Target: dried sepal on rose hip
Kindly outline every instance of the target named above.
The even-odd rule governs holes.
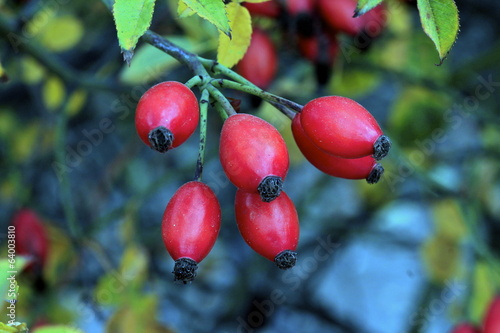
[[[136,109],[135,122],[137,133],[145,144],[158,151],[163,153],[184,143],[192,134],[195,131],[199,121],[199,108],[197,99],[193,92],[186,86],[180,82],[170,81],[157,84],[146,91],[139,101]]]
[[[388,137],[384,135],[380,127],[374,117],[362,106],[353,100],[345,97],[337,96],[326,96],[311,100],[303,108],[300,114],[300,119],[302,127],[305,133],[316,146],[328,153],[343,158],[359,158],[371,155],[377,160],[384,158],[388,153],[391,146],[391,142]]]
[[[297,113],[292,122],[292,132],[297,145],[306,159],[314,166],[321,171],[331,176],[349,179],[365,179],[370,184],[374,184],[379,181],[384,172],[384,168],[371,156],[367,156],[354,159],[347,159],[338,157],[327,153],[316,146],[312,142],[306,135],[303,130],[300,121],[300,115]]]
[[[289,166],[289,156],[285,142],[277,129],[267,122],[255,116],[247,114],[235,114],[226,119],[222,128],[220,140],[220,161],[226,175],[235,186],[246,191],[259,193],[262,201],[269,202],[276,199],[281,194],[283,182],[287,174]]]
[[[185,184],[179,188],[169,202],[165,210],[162,220],[162,235],[164,243],[168,252],[175,261],[174,271],[173,269],[174,280],[185,283],[190,282],[196,277],[196,271],[199,263],[206,257],[213,247],[215,243],[220,230],[221,218],[221,211],[219,203],[213,191],[204,183],[197,181],[193,181]]]
[[[295,265],[297,258],[296,250],[299,237],[299,221],[297,212],[293,203],[286,193],[282,192],[280,196],[271,202],[263,202],[260,198],[258,194],[238,189],[236,193],[235,206],[235,215],[238,228],[244,240],[255,252],[272,261],[281,269],[288,269]]]

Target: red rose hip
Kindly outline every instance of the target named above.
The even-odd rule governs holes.
[[[237,72],[260,88],[265,89],[270,85],[275,76],[278,65],[278,60],[275,48],[271,40],[262,30],[255,28],[252,33],[251,42],[246,53],[237,66]]]
[[[473,325],[468,323],[462,323],[454,327],[451,333],[480,333],[478,329]]]
[[[214,245],[220,230],[221,216],[220,206],[216,197],[212,190],[204,183],[197,181],[193,181],[185,184],[179,188],[169,202],[165,210],[162,220],[162,237],[167,250],[171,256],[175,261],[174,272],[173,270],[175,280],[179,280],[186,283],[193,280],[196,276],[197,264],[206,257]]]
[[[248,245],[255,251],[264,257],[274,262],[280,269],[287,269],[293,267],[296,261],[296,249],[299,237],[299,222],[297,213],[294,204],[285,192],[282,192],[280,196],[271,202],[263,202],[257,193],[246,192],[240,189],[236,191],[235,208],[235,214],[238,228],[242,236]]]
[[[305,133],[316,146],[328,153],[343,158],[358,158],[371,155],[378,161],[387,155],[391,145],[389,138],[383,134],[377,122],[369,112],[359,104],[353,100],[345,97],[335,96],[327,96],[314,99],[306,104],[300,114],[300,122]]]
[[[276,18],[280,15],[281,9],[279,3],[274,0],[263,2],[257,3],[243,2],[244,6],[248,9],[251,15],[267,17],[272,18]]]
[[[146,91],[139,101],[136,109],[135,122],[137,132],[144,143],[154,149],[163,153],[172,148],[178,147],[190,137],[197,127],[199,120],[199,109],[198,102],[195,95],[188,87],[181,83],[173,81],[168,81],[157,84]]]
[[[497,295],[490,304],[484,319],[483,326],[483,333],[500,333],[500,296]]]
[[[225,172],[230,181],[238,188],[251,192],[258,192],[262,200],[268,202],[273,200],[281,194],[283,180],[285,179],[289,166],[289,156],[285,142],[277,129],[267,122],[255,116],[247,114],[237,114],[230,117],[225,121],[221,132],[220,145],[220,161]]]
[[[308,161],[319,170],[331,176],[349,179],[365,179],[370,184],[377,183],[384,172],[384,168],[371,156],[366,156],[361,158],[351,159],[341,158],[327,153],[316,146],[312,142],[306,135],[303,130],[300,123],[300,115],[297,113],[292,122],[292,132],[295,140],[299,148]]]
[[[26,266],[25,270],[40,274],[47,259],[49,248],[49,243],[46,230],[41,220],[35,212],[29,209],[21,209],[13,216],[12,225],[15,229],[15,247],[17,255],[25,255],[31,257],[31,263]]]
[[[318,0],[319,13],[320,13],[322,17],[329,26],[334,29],[353,36],[361,32],[365,23],[363,17],[353,17],[356,9],[357,1],[355,0]]]

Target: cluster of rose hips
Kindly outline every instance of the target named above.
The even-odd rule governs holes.
[[[366,50],[373,40],[381,34],[387,20],[385,7],[382,3],[365,14],[358,16],[356,10],[357,0],[271,0],[266,2],[256,3],[245,2],[244,4],[254,18],[265,17],[271,18],[280,23],[285,35],[283,39],[292,39],[290,44],[296,45],[300,54],[306,59],[314,64],[316,77],[319,84],[323,85],[327,83],[332,71],[333,64],[340,50],[339,39],[345,36],[352,38],[352,46],[362,50]],[[253,33],[251,43],[247,52],[237,67],[239,73],[259,87],[266,89],[272,81],[277,69],[277,55],[271,39],[263,30],[255,27]]]
[[[459,324],[452,329],[451,333],[500,333],[500,296],[494,297],[489,306],[483,320],[482,327],[480,328],[472,324],[466,322]]]
[[[283,269],[295,266],[299,231],[299,218],[294,204],[282,188],[289,168],[289,157],[286,144],[277,129],[267,122],[253,115],[238,113],[229,116],[224,122],[220,137],[220,162],[227,177],[238,188],[235,200],[235,216],[240,233],[251,248]],[[377,183],[384,169],[377,161],[386,156],[391,144],[371,114],[355,101],[344,97],[329,96],[315,99],[306,104],[292,121],[292,129],[296,142],[307,159],[320,170],[333,176],[351,179],[365,179],[370,183]],[[197,178],[179,188],[166,207],[162,220],[162,235],[167,250],[175,261],[174,278],[185,283],[194,279],[198,263],[206,257],[215,243],[221,224],[221,211],[217,198],[211,189]],[[182,144],[195,130],[200,119],[198,102],[192,91],[184,84],[177,82],[163,82],[152,87],[142,96],[137,106],[135,122],[139,137],[150,147],[160,152],[165,152]],[[209,102],[202,99],[200,103]]]

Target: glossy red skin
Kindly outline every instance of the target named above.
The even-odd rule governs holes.
[[[274,261],[276,255],[285,250],[290,250],[295,251],[297,247],[299,236],[299,222],[297,213],[294,204],[285,192],[283,191],[279,197],[270,202],[263,202],[258,194],[243,191],[239,189],[236,193],[235,206],[235,215],[239,231],[246,242],[253,250],[269,260]]]
[[[24,255],[32,257],[33,261],[25,269],[29,271],[33,271],[40,273],[47,260],[49,245],[48,237],[44,226],[41,220],[35,212],[29,209],[22,209],[13,216],[12,224],[15,228],[15,243],[16,255]]]
[[[496,296],[491,303],[485,316],[483,324],[483,333],[500,333],[500,296]]]
[[[269,123],[255,116],[248,114],[237,114],[230,117],[225,121],[221,132],[220,145],[220,161],[225,172],[230,181],[237,187],[252,192],[256,192],[261,181],[266,177],[271,175],[280,177],[284,180],[289,168],[289,156],[286,144],[279,132]]]
[[[305,134],[300,123],[300,115],[297,113],[292,122],[292,132],[295,140],[299,148],[308,161],[319,170],[331,176],[349,179],[366,179],[369,175],[376,163],[375,159],[371,156],[366,156],[361,158],[349,159],[341,158],[327,153],[316,146],[313,143]]]
[[[326,152],[339,157],[346,158],[359,158],[373,154],[373,143],[383,134],[377,122],[369,112],[359,104],[353,100],[345,97],[337,96],[325,96],[313,100],[307,103],[300,114],[302,127],[307,135],[315,145]]]
[[[366,13],[359,17],[363,20],[363,28],[365,33],[370,37],[374,38],[380,35],[386,25],[388,12],[386,6],[382,4],[375,7]]]
[[[182,258],[190,258],[198,263],[206,257],[214,245],[220,230],[221,218],[221,211],[219,203],[213,191],[204,183],[197,181],[193,181],[185,184],[179,188],[169,202],[165,210],[162,220],[162,237],[167,250],[174,260]]]
[[[243,2],[244,6],[248,9],[252,16],[260,16],[272,18],[276,18],[280,15],[281,9],[279,5],[276,1],[273,0],[265,2],[259,3],[255,3]]]
[[[305,13],[312,14],[312,11],[313,13],[316,2],[316,0],[286,0],[286,7],[288,12],[293,16],[297,15],[301,13]]]
[[[199,121],[199,109],[198,102],[195,95],[188,87],[181,83],[173,81],[168,81],[157,84],[146,91],[139,101],[136,109],[135,122],[137,132],[142,140],[146,145],[150,146],[148,136],[150,131],[160,126],[164,126],[174,134],[173,148],[177,147],[187,140],[196,129]]]
[[[467,323],[462,323],[453,328],[454,329],[450,332],[453,333],[480,333],[479,329],[477,329],[474,325]]]
[[[325,56],[321,52],[323,51],[320,50],[319,37],[300,37],[298,41],[299,50],[304,57],[313,62],[319,61],[321,56]],[[332,65],[339,51],[339,45],[337,39],[332,38],[328,36],[324,36],[324,38],[329,38],[327,39],[328,59]]]
[[[374,37],[378,36],[385,26],[387,18],[385,6],[383,5],[379,5],[366,13],[355,18],[353,16],[356,10],[357,0],[318,0],[319,11],[324,21],[332,28],[338,31],[354,36],[366,30],[370,37]]]
[[[353,18],[357,3],[356,0],[318,0],[319,13],[320,13],[324,21],[331,27],[337,30],[353,36],[361,32],[364,25],[364,19],[361,17]]]
[[[251,42],[246,53],[237,66],[237,72],[257,86],[265,90],[271,83],[276,75],[278,64],[278,60],[275,48],[270,38],[262,31],[258,29],[253,30]]]

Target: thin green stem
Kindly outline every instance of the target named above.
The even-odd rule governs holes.
[[[272,94],[254,86],[251,86],[237,82],[225,79],[213,79],[211,82],[212,85],[219,88],[227,88],[237,90],[257,96],[261,98],[266,101],[273,103],[280,104],[294,111],[299,112],[302,110],[303,106],[299,104],[279,96]]]
[[[198,181],[201,181],[204,163],[204,159],[206,144],[207,120],[207,115],[209,100],[209,94],[208,90],[204,89],[201,96],[200,101],[200,133],[199,150],[196,168],[194,179]]]
[[[61,201],[68,226],[71,235],[74,239],[78,239],[79,234],[79,230],[77,226],[77,220],[75,211],[73,205],[71,186],[66,165],[66,158],[65,151],[67,131],[68,114],[67,114],[66,109],[71,91],[69,88],[66,99],[58,111],[59,116],[57,122],[55,134],[55,153],[56,161],[61,168],[57,175],[61,184]]]
[[[185,83],[186,86],[191,89],[195,86],[199,85],[203,80],[202,81],[202,77],[198,76],[195,76],[193,77]]]
[[[207,84],[206,89],[209,91],[210,95],[224,111],[227,115],[228,117],[232,115],[236,114],[236,112],[230,103],[224,95],[215,87],[211,84]]]
[[[211,72],[215,74],[221,74],[229,78],[234,81],[254,88],[259,91],[263,91],[250,81],[245,78],[234,71],[224,66],[216,61],[200,57],[198,57],[201,62],[206,69]],[[291,119],[293,119],[296,112],[291,110],[286,106],[280,103],[268,101],[268,102],[285,115]]]
[[[216,110],[223,121],[225,121],[228,117],[227,113],[226,112],[218,102],[217,104],[217,101],[211,97],[210,100],[211,106]]]

